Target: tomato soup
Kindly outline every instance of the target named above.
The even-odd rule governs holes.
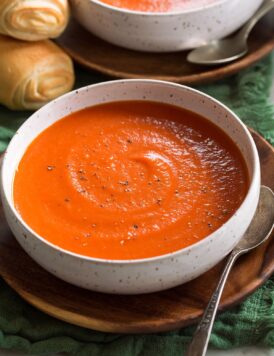
[[[194,9],[212,3],[217,0],[101,0],[101,2],[105,3],[112,6],[125,9],[134,11],[149,12],[172,12],[176,11]]]
[[[24,220],[34,231],[53,244],[78,254],[99,258],[124,260],[129,259],[147,258],[172,252],[191,245],[203,239],[224,224],[241,204],[246,194],[248,185],[248,176],[246,166],[240,152],[227,135],[216,126],[198,115],[174,106],[154,102],[138,101],[126,101],[99,105],[76,112],[60,120],[41,133],[28,147],[19,164],[14,180],[14,200],[16,208]]]

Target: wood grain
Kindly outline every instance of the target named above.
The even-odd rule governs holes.
[[[148,78],[172,81],[187,84],[197,84],[204,83],[222,78],[237,72],[246,67],[254,63],[272,51],[274,47],[274,25],[273,16],[274,12],[272,12],[262,20],[251,33],[249,40],[249,53],[244,57],[228,65],[215,67],[208,67],[187,63],[186,56],[188,52],[184,51],[175,53],[147,53],[124,49],[106,42],[96,37],[87,31],[74,20],[71,21],[66,31],[56,41],[75,61],[89,69],[94,70],[115,78]]]
[[[101,294],[75,287],[56,278],[37,265],[21,248],[11,234],[6,224],[2,209],[0,209],[0,273],[7,283],[27,301],[39,309],[59,319],[78,325],[97,330],[121,333],[149,333],[169,330],[192,324],[200,317],[206,305],[219,277],[224,262],[219,264],[202,276],[186,284],[163,292],[136,296],[122,296]],[[241,257],[233,269],[226,285],[220,307],[220,311],[240,302],[262,284],[274,271],[274,233],[271,238],[263,245],[246,256]],[[260,155],[262,171],[262,183],[274,189],[274,149],[259,134],[252,132]]]

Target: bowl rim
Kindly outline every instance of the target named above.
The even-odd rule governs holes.
[[[0,179],[2,200],[4,199],[12,213],[22,226],[41,242],[52,248],[57,252],[88,262],[93,262],[98,264],[113,265],[135,265],[154,262],[168,258],[175,258],[184,251],[187,255],[192,250],[197,248],[211,240],[216,233],[225,229],[227,224],[229,224],[232,218],[239,214],[238,212],[246,202],[250,196],[252,191],[256,188],[256,182],[259,178],[260,183],[260,164],[258,152],[254,141],[250,133],[245,125],[235,113],[225,105],[216,99],[196,89],[183,85],[166,81],[147,79],[120,79],[88,85],[74,90],[61,96],[56,99],[51,101],[35,112],[19,127],[9,144],[6,150],[2,161]],[[183,91],[187,91],[202,97],[207,100],[224,109],[235,121],[239,123],[245,134],[252,152],[252,175],[248,178],[250,179],[248,189],[245,197],[241,204],[238,208],[228,220],[216,230],[202,239],[188,246],[172,252],[147,258],[129,259],[124,260],[99,258],[87,256],[72,252],[50,242],[33,230],[24,220],[15,207],[12,194],[10,198],[7,192],[7,188],[4,184],[4,180],[5,172],[10,168],[6,165],[9,154],[9,147],[13,145],[16,139],[28,124],[29,120],[35,117],[39,117],[40,110],[45,110],[59,101],[67,99],[83,91],[89,90],[90,91],[103,86],[122,84],[126,85],[128,83],[133,83],[138,84],[142,83],[163,85],[179,89]],[[14,182],[14,177],[17,166],[13,172],[12,189]],[[28,142],[27,148],[32,141]],[[56,122],[64,117],[60,117]],[[71,112],[77,112],[79,110]]]
[[[224,3],[231,1],[229,0],[212,0],[212,3],[201,5],[193,9],[178,10],[174,11],[162,12],[149,12],[134,10],[132,10],[124,8],[116,7],[112,5],[107,4],[100,0],[87,0],[105,9],[119,13],[130,15],[133,15],[145,17],[150,17],[155,16],[159,17],[181,15],[199,12],[205,10],[207,10],[223,4]]]

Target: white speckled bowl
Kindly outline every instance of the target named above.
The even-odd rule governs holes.
[[[1,193],[4,210],[9,225],[17,240],[26,252],[38,263],[51,273],[70,283],[89,289],[106,293],[129,294],[147,293],[170,288],[188,281],[200,275],[212,267],[227,255],[237,243],[248,226],[254,214],[259,199],[260,179],[260,170],[258,154],[252,138],[248,131],[235,114],[219,102],[200,92],[190,88],[167,82],[148,80],[121,80],[88,86],[67,94],[48,104],[36,112],[23,124],[14,137],[8,147],[2,163],[1,182]],[[28,146],[36,136],[49,126],[70,113],[86,107],[106,102],[122,100],[144,100],[157,101],[176,105],[193,111],[207,118],[225,131],[239,147],[247,164],[250,178],[250,186],[246,197],[241,206],[236,212],[223,226],[203,240],[187,248],[168,254],[151,258],[135,260],[115,261],[85,257],[64,250],[50,243],[34,232],[23,220],[14,207],[12,190],[14,175],[19,162]]]
[[[168,52],[194,48],[203,45],[209,41],[223,38],[242,26],[253,14],[261,4],[263,0],[214,0],[211,4],[196,6],[192,9],[186,9],[179,12],[161,13],[138,12],[114,7],[106,4],[97,0],[70,0],[74,15],[85,28],[99,37],[111,43],[130,49],[152,52]],[[199,0],[205,4],[207,0]]]

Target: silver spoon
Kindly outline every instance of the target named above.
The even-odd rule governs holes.
[[[262,244],[270,235],[273,229],[274,219],[274,195],[270,188],[262,186],[261,189],[259,203],[254,217],[249,227],[240,241],[233,250],[228,259],[225,267],[218,284],[205,311],[201,320],[195,332],[192,340],[184,356],[204,356],[206,353],[210,335],[223,289],[230,271],[237,258]]]
[[[252,17],[241,29],[237,34],[232,37],[211,42],[207,45],[198,48],[193,50],[188,54],[187,59],[188,61],[196,64],[211,65],[218,65],[228,63],[237,59],[245,55],[248,50],[247,41],[249,34],[257,22],[274,7],[274,0],[265,0],[261,6]]]

